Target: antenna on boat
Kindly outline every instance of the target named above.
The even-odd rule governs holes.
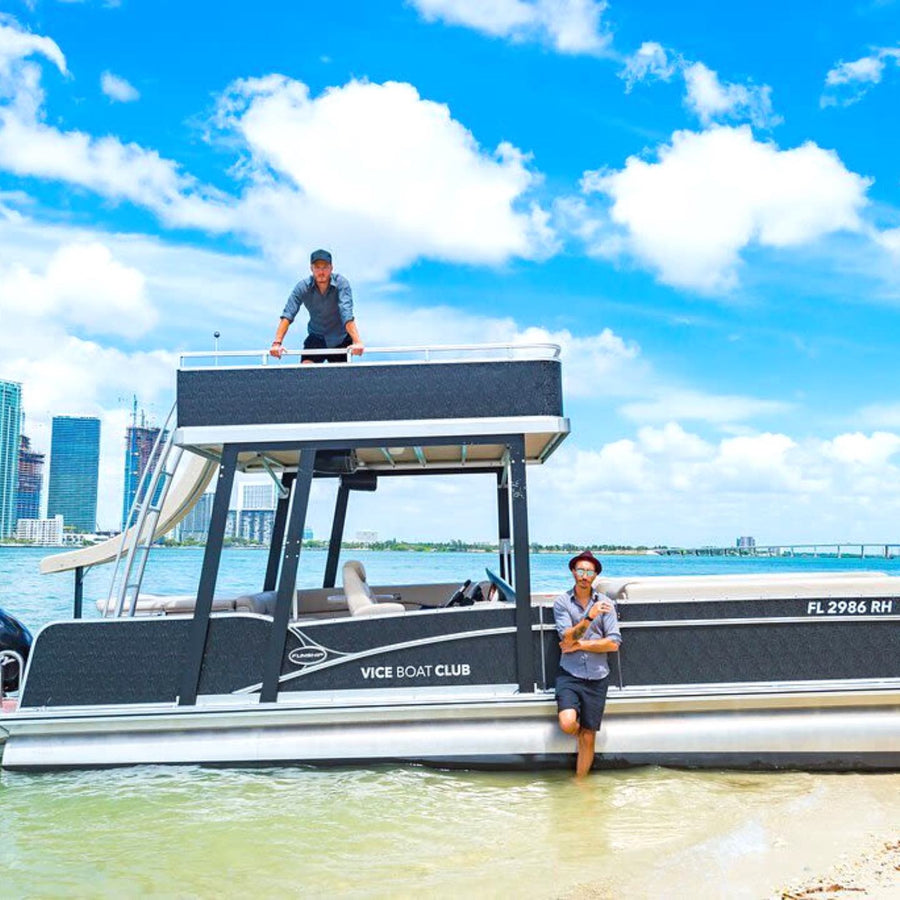
[[[213,334],[214,340],[215,365],[218,365],[218,357],[219,343],[220,333],[217,329]]]

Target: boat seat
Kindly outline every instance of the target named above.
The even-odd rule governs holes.
[[[196,594],[170,595],[142,594],[138,597],[136,609],[136,616],[152,616],[156,615],[190,613],[194,611],[196,600]],[[236,601],[231,597],[216,596],[213,601],[212,612],[234,611]],[[96,608],[102,614],[106,608],[107,615],[113,614],[116,607],[116,599],[101,598],[96,600]],[[131,604],[130,599],[123,604],[123,614],[129,615]]]
[[[407,610],[402,603],[392,602],[377,602],[370,589],[366,579],[365,568],[361,562],[354,560],[348,560],[342,568],[342,578],[343,590],[351,616],[377,616],[403,613]]]
[[[238,596],[233,599],[235,612],[248,612],[261,615],[274,616],[277,598],[277,591],[271,590]]]

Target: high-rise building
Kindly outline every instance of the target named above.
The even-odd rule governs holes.
[[[270,484],[251,484],[242,485],[242,504],[238,518],[238,536],[248,541],[258,543],[268,543],[271,539],[274,522],[276,499],[274,486]]]
[[[30,439],[23,434],[20,438],[20,448],[18,466],[17,510],[16,515],[17,520],[35,520],[40,518],[40,505],[43,480],[43,470],[45,455],[31,450]]]
[[[0,380],[0,537],[6,537],[12,534],[16,527],[16,516],[21,420],[21,383]]]
[[[125,528],[129,513],[137,495],[145,469],[154,467],[163,449],[167,434],[166,432],[156,444],[161,429],[146,426],[144,415],[141,411],[141,424],[137,425],[137,407],[135,402],[131,425],[126,429],[126,444],[122,520],[122,528]],[[163,484],[159,482],[154,495],[154,501],[158,500]],[[156,453],[152,452],[156,445]]]
[[[64,517],[65,527],[71,527],[80,532],[93,532],[96,528],[96,521],[99,467],[100,419],[92,417],[79,417],[57,416],[52,419],[51,450],[47,517],[52,518],[60,513]]]
[[[50,545],[61,545],[64,539],[63,518],[60,514],[51,519],[20,519],[17,524],[16,536],[18,540],[37,544]]]
[[[239,520],[239,537],[250,542],[268,544],[271,540],[274,523],[275,511],[270,509],[245,509],[240,511]]]
[[[198,501],[186,515],[179,526],[179,540],[190,540],[205,541],[209,530],[214,497],[214,492],[207,492],[202,495]]]
[[[244,510],[274,510],[276,503],[274,485],[269,483],[265,484],[257,484],[251,483],[242,486],[242,501],[241,508]]]

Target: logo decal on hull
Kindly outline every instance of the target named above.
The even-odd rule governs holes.
[[[308,646],[297,648],[290,652],[288,657],[290,661],[296,665],[302,666],[313,665],[324,661],[328,658],[329,652],[325,649],[320,647]]]
[[[347,653],[322,646],[301,630],[295,626],[289,626],[289,630],[299,642],[300,646],[292,650],[288,655],[288,660],[302,669],[315,666],[330,660],[334,660],[346,657]]]

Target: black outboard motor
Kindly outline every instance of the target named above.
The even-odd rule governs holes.
[[[19,653],[26,662],[29,654],[32,642],[32,636],[28,629],[12,616],[0,609],[0,651],[9,650]],[[14,691],[19,687],[20,674],[18,662],[13,660],[2,666],[3,691]]]

